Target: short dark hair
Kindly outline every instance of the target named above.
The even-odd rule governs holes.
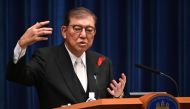
[[[96,24],[97,17],[96,16],[93,12],[86,8],[82,7],[76,7],[78,8],[71,9],[65,17],[64,25],[67,26],[68,26],[70,22],[70,18],[83,18],[87,16],[88,15],[92,16],[94,20],[95,24]]]

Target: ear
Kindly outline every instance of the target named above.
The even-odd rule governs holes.
[[[66,39],[66,35],[67,27],[66,26],[62,26],[61,29],[62,37],[63,35],[64,39]]]

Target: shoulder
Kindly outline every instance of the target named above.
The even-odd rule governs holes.
[[[111,60],[109,59],[110,58],[102,54],[95,51],[90,50],[86,50],[88,51],[85,53],[87,53],[87,57],[92,58],[97,61],[99,61],[97,60],[101,57],[104,57],[106,59],[104,60],[110,63],[111,63]]]
[[[57,53],[59,46],[53,46],[49,47],[45,47],[39,48],[34,52],[33,56],[38,56],[46,58],[53,56]]]
[[[46,47],[38,48],[36,52],[49,53],[54,53],[54,50],[55,52],[58,48],[58,46],[53,46],[49,47]]]
[[[95,51],[89,50],[87,50],[86,54],[87,52],[87,55],[94,57],[99,57],[104,55],[102,54],[101,54]]]

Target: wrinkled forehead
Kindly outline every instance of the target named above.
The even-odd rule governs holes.
[[[93,17],[94,16],[88,15],[80,15],[76,16],[70,16],[70,23],[68,23],[72,25],[73,24],[78,24],[88,26],[86,25],[91,26],[95,27],[95,21]]]

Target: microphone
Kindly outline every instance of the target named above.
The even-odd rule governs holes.
[[[138,68],[140,68],[147,71],[151,72],[155,74],[158,74],[167,78],[171,80],[174,84],[176,88],[177,92],[177,96],[180,96],[179,89],[179,88],[176,81],[170,76],[156,69],[151,68],[142,64],[136,64],[134,65]]]

